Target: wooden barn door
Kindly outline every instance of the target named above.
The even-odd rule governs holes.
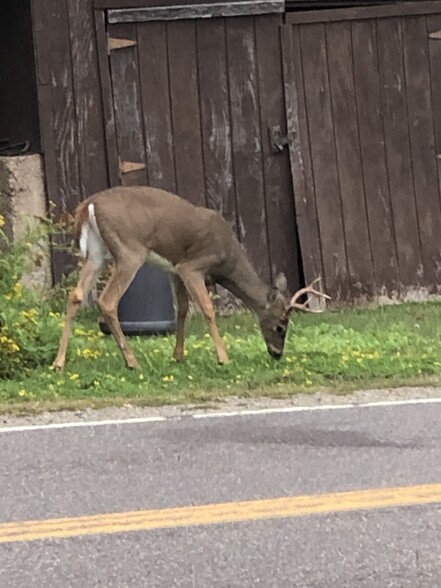
[[[108,120],[117,132],[115,144],[109,151],[115,184],[145,184],[173,191],[198,205],[206,205],[220,211],[235,230],[263,279],[272,280],[278,272],[285,272],[291,288],[298,288],[302,279],[288,151],[274,153],[271,144],[271,129],[279,128],[283,134],[286,126],[280,36],[281,14],[143,22],[143,11],[130,10],[132,22],[115,22],[114,12],[109,12],[107,30],[109,51],[108,64],[110,75],[108,82],[111,104],[108,108]],[[123,21],[125,11],[116,11]]]
[[[390,297],[412,297],[438,291],[441,284],[441,216],[439,178],[439,156],[441,148],[441,20],[439,2],[422,2],[413,4],[293,14],[288,15],[282,38],[290,152],[300,239],[306,279],[317,274],[324,275],[326,288],[336,300],[368,299],[384,295]]]

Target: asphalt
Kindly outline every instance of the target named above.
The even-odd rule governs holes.
[[[365,407],[195,419],[191,416],[143,423],[0,432],[0,523],[222,503],[425,484],[441,483],[441,403],[391,406]],[[424,504],[347,512],[181,527],[0,544],[0,586],[11,587],[173,587],[295,587],[334,588],[382,587],[436,588],[441,586],[441,504]]]

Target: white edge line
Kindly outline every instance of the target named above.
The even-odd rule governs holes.
[[[398,401],[382,401],[366,403],[334,404],[336,405],[322,405],[291,407],[260,409],[245,410],[241,411],[218,413],[204,413],[191,415],[193,418],[198,419],[218,417],[237,416],[243,416],[264,414],[287,413],[333,410],[338,410],[358,408],[390,407],[397,406],[421,404],[441,403],[441,397],[439,398],[430,398],[414,399]]]
[[[113,426],[123,424],[139,424],[153,422],[159,422],[168,420],[167,417],[143,417],[127,419],[114,419],[95,421],[68,422],[64,423],[52,423],[41,425],[26,425],[11,427],[6,426],[4,427],[0,427],[0,433],[46,430],[54,430],[66,428],[96,427],[99,426]]]
[[[245,410],[224,412],[198,413],[184,413],[180,415],[164,417],[163,416],[130,418],[126,419],[112,419],[96,421],[89,421],[58,423],[53,423],[41,425],[27,425],[8,427],[0,427],[0,433],[22,432],[48,430],[57,430],[69,428],[97,427],[102,426],[114,426],[136,424],[163,422],[171,420],[178,420],[191,418],[196,419],[225,418],[229,417],[254,416],[273,414],[282,414],[334,410],[341,410],[361,408],[391,407],[400,406],[426,404],[436,404],[441,403],[441,397],[439,398],[427,398],[392,401],[382,401],[366,403],[359,403],[328,405],[301,406]]]

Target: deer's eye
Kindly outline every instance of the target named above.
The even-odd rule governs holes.
[[[283,326],[279,325],[276,328],[277,333],[280,335],[285,334],[286,332],[285,328]]]

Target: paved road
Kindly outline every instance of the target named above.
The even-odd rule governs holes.
[[[9,588],[128,587],[289,587],[334,588],[384,587],[437,588],[441,585],[441,403],[309,410],[242,416],[169,419],[157,422],[0,432],[0,586]],[[9,541],[9,535],[27,531],[29,541]],[[276,513],[283,506],[286,510],[284,518],[262,518]],[[139,531],[127,531],[134,520],[143,520]],[[307,509],[302,513],[297,496],[303,496]],[[380,491],[391,487],[389,503]],[[188,506],[213,505],[202,511]],[[194,524],[207,522],[208,512],[216,524]],[[91,520],[84,515],[102,515]]]

